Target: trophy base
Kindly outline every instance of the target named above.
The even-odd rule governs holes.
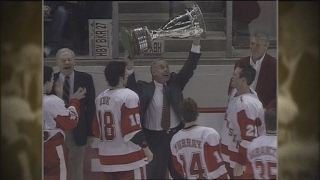
[[[130,29],[124,28],[126,27],[121,27],[120,31],[122,40],[122,44],[123,44],[125,50],[127,50],[129,54],[129,58],[132,60],[136,54],[135,50],[133,45],[132,45],[134,40],[133,39],[129,30]]]

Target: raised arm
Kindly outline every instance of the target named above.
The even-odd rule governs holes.
[[[129,57],[129,55],[126,51],[124,58],[124,60],[127,64],[127,68],[126,68],[128,75],[127,88],[131,89],[132,90],[138,94],[140,97],[141,93],[141,88],[138,84],[135,77],[134,68],[134,60],[131,60]]]
[[[191,50],[187,59],[181,70],[178,72],[177,77],[178,80],[180,84],[181,89],[183,90],[185,86],[194,73],[194,71],[197,67],[197,65],[201,55],[200,50],[200,37],[195,37],[195,38],[192,45]]]

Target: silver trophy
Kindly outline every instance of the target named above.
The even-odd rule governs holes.
[[[192,3],[191,7],[184,10],[186,11],[175,17],[173,17],[166,22],[165,25],[155,30],[149,30],[145,25],[144,27],[138,26],[129,29],[122,26],[120,30],[121,34],[122,43],[124,47],[128,52],[131,60],[137,55],[151,48],[153,40],[165,37],[176,38],[188,38],[197,36],[206,39],[206,29],[203,16],[200,8],[196,3]]]

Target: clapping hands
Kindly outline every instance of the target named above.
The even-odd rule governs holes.
[[[77,91],[75,93],[73,97],[74,98],[78,99],[79,100],[85,97],[86,92],[86,88],[79,87]]]

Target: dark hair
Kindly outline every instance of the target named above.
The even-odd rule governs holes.
[[[191,122],[196,121],[199,113],[198,112],[198,108],[196,103],[193,99],[189,98],[186,98],[181,102],[179,106],[179,110],[183,119],[184,122]]]
[[[43,69],[43,84],[47,83],[45,82],[50,82],[52,77],[53,69],[53,68],[48,66],[44,66]]]
[[[272,108],[268,109],[265,113],[265,118],[266,130],[270,130],[273,131],[277,130],[277,113],[276,108]]]
[[[239,65],[239,69],[241,69],[240,74],[239,72],[239,76],[240,78],[244,77],[247,81],[247,85],[251,85],[255,78],[256,74],[256,70],[248,63],[243,63]]]
[[[126,63],[125,61],[121,61],[117,60],[118,61],[113,61],[109,62],[105,68],[105,70],[104,72],[106,80],[111,87],[117,86],[119,82],[119,78],[122,77],[124,78],[125,73]]]

